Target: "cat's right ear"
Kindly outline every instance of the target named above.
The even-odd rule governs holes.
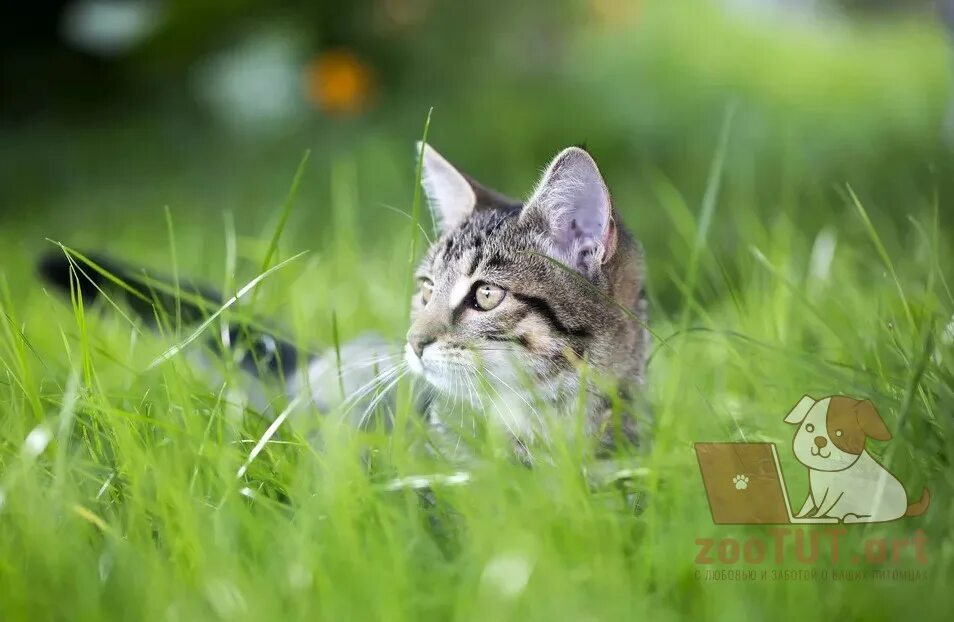
[[[421,182],[434,219],[441,231],[445,232],[457,226],[474,211],[477,201],[475,191],[465,176],[455,168],[435,150],[427,144],[419,141],[417,145],[418,153],[422,160]]]

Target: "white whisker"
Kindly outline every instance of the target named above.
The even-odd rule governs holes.
[[[473,395],[473,399],[480,411],[484,410],[483,402],[481,398],[479,389],[476,385],[472,376],[468,376],[467,380]],[[475,438],[477,434],[476,423],[476,417],[471,414],[472,434]]]
[[[387,382],[396,373],[406,365],[402,362],[381,372],[364,385],[360,387],[348,396],[342,404],[342,415],[346,414],[362,399],[373,392],[378,386]]]
[[[378,394],[369,404],[359,419],[357,426],[358,428],[362,428],[370,417],[374,409],[396,384],[408,373],[408,369],[402,369],[389,383],[380,390]]]
[[[517,425],[516,414],[511,410],[510,406],[496,387],[485,378],[485,383],[498,397],[501,403],[506,407],[510,414],[511,419],[514,425]],[[496,410],[500,415],[500,419],[513,438],[517,439],[519,436],[514,429],[506,419],[503,412],[498,409]]]
[[[536,408],[532,404],[510,385],[488,368],[483,369],[492,376],[521,400],[526,404],[541,426],[541,430],[545,429],[545,425],[542,417]]]
[[[335,366],[335,369],[342,372],[353,371],[393,361],[402,357],[400,354],[392,354],[388,355],[378,356],[362,360],[354,361],[340,367]]]

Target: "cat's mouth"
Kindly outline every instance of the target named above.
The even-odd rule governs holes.
[[[424,364],[422,360],[409,344],[405,344],[405,359],[409,368],[414,374],[427,377],[426,376]]]
[[[517,373],[511,367],[498,365],[485,359],[478,363],[468,361],[459,356],[449,356],[445,353],[426,351],[423,356],[419,356],[410,345],[405,344],[405,362],[412,373],[422,378],[432,387],[440,393],[462,399],[466,396],[474,399],[485,390],[489,390],[491,395],[508,396],[516,400],[526,402],[550,394],[535,392],[533,387],[526,386],[527,378]]]
[[[455,370],[447,361],[438,361],[428,356],[421,357],[407,344],[405,350],[405,360],[410,371],[423,379],[440,394],[460,396],[460,393],[467,382],[463,377],[463,370]]]
[[[408,343],[405,347],[405,360],[411,372],[421,377],[434,388],[443,393],[456,395],[465,390],[471,383],[467,377],[472,373],[473,367],[455,359],[445,357],[429,352],[425,352],[424,356],[419,356]]]

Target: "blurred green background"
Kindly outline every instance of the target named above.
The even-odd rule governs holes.
[[[725,199],[760,211],[769,224],[781,204],[797,204],[806,222],[823,222],[846,210],[844,187],[849,183],[876,218],[904,223],[906,206],[941,195],[950,184],[950,48],[941,5],[910,3],[901,11],[890,3],[745,0],[668,2],[604,0],[515,3],[491,0],[477,4],[426,0],[364,0],[353,2],[159,1],[77,1],[18,6],[3,23],[3,90],[0,144],[0,225],[8,247],[35,253],[45,236],[86,248],[108,242],[121,252],[160,261],[164,248],[143,248],[139,241],[164,223],[163,206],[168,205],[180,229],[179,242],[198,257],[188,269],[202,271],[224,252],[209,234],[221,235],[223,211],[233,213],[239,233],[256,233],[273,218],[304,150],[312,150],[288,242],[296,249],[327,246],[332,162],[354,172],[359,190],[354,207],[364,241],[372,243],[402,217],[379,208],[382,203],[407,210],[412,194],[413,140],[419,137],[428,109],[434,108],[431,142],[465,171],[515,196],[527,195],[541,166],[562,146],[585,142],[600,162],[620,209],[658,263],[678,262],[683,250],[674,246],[658,204],[661,179],[697,209],[724,117],[734,110],[723,191]],[[710,243],[729,251],[745,242],[737,228],[716,224]],[[664,303],[673,304],[675,293],[661,278],[653,288]],[[943,227],[949,227],[949,211],[942,206]]]

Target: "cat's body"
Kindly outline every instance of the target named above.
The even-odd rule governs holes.
[[[608,445],[621,436],[634,442],[647,440],[630,412],[623,412],[621,429],[611,425],[611,405],[635,397],[643,384],[648,343],[643,259],[639,244],[623,229],[596,164],[582,148],[567,148],[553,160],[532,196],[523,204],[486,189],[459,172],[430,147],[422,145],[423,183],[442,236],[432,244],[416,273],[421,288],[412,301],[412,319],[402,363],[395,362],[393,344],[370,335],[323,354],[310,355],[258,331],[232,329],[221,331],[221,346],[244,345],[243,366],[258,373],[281,374],[291,395],[307,392],[321,410],[343,412],[355,426],[366,425],[375,409],[390,407],[387,394],[407,367],[432,388],[417,400],[427,420],[437,428],[458,436],[470,427],[462,416],[482,417],[513,438],[519,448],[550,438],[558,427],[572,428],[582,410],[582,431]],[[136,270],[96,257],[94,261],[145,296],[132,301],[142,308],[142,298],[152,300],[168,314],[175,305],[200,318],[204,310],[169,296],[156,296],[154,289],[142,284]],[[40,271],[52,282],[68,290],[70,265],[63,255],[47,257]],[[111,282],[89,268],[76,280],[87,299]],[[215,305],[215,296],[202,289],[199,294]],[[136,310],[149,321],[154,310]]]

